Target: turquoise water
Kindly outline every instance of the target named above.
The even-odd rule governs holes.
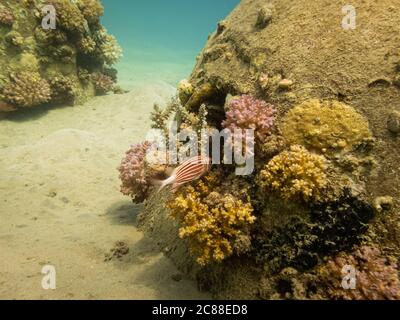
[[[125,0],[101,0],[106,10],[102,22],[110,33],[116,36],[124,50],[124,57],[116,67],[119,71],[119,83],[127,89],[140,85],[162,81],[175,85],[180,80],[187,77],[190,73],[195,63],[195,59],[207,40],[208,35],[215,30],[218,22],[226,17],[240,1],[236,0],[153,0],[149,1]]]

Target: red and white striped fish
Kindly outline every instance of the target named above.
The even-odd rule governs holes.
[[[189,159],[184,162],[175,169],[173,171],[169,178],[165,180],[157,182],[160,186],[159,191],[160,191],[169,185],[173,185],[171,191],[174,192],[181,186],[185,184],[196,180],[201,178],[210,168],[211,162],[209,158],[205,158],[201,156],[197,156]]]

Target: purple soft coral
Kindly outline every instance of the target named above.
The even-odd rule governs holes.
[[[120,173],[120,178],[122,182],[121,191],[124,195],[128,195],[132,197],[135,203],[140,203],[144,201],[147,197],[150,186],[146,178],[146,164],[145,166],[146,155],[148,151],[151,146],[151,142],[144,142],[144,143],[133,145],[131,147],[126,153],[126,155],[118,169]]]
[[[256,99],[249,95],[244,95],[239,98],[235,99],[230,102],[226,116],[227,120],[223,122],[223,126],[231,130],[240,129],[254,129],[256,133],[256,137],[261,141],[264,141],[268,135],[275,121],[275,117],[276,109],[271,105],[263,101]]]

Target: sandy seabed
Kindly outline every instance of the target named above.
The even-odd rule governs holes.
[[[164,255],[157,250],[155,245],[136,228],[136,215],[142,209],[120,194],[117,168],[124,153],[132,143],[141,142],[150,126],[149,115],[155,102],[163,104],[174,92],[174,88],[163,82],[134,89],[129,94],[98,97],[83,105],[59,108],[46,111],[34,110],[0,120],[0,299],[208,299],[208,295],[198,291],[195,282],[185,278]],[[56,269],[56,290],[44,290],[41,284],[43,276],[42,269],[44,265],[53,265]],[[106,259],[117,242],[123,242],[129,249],[128,253]]]

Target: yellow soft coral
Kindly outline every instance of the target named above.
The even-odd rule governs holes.
[[[171,200],[167,205],[171,210],[171,214],[174,218],[178,219],[181,225],[179,232],[180,237],[189,239],[191,253],[197,257],[197,262],[201,265],[205,265],[212,262],[220,262],[233,254],[233,242],[244,233],[245,229],[255,221],[255,217],[252,215],[253,209],[248,199],[239,199],[234,189],[230,194],[225,185],[217,186],[218,178],[215,174],[211,174],[199,181],[193,186],[188,186],[182,189],[175,199]]]
[[[285,200],[299,198],[306,201],[313,200],[320,200],[321,196],[327,185],[327,179],[324,172],[326,169],[326,159],[322,156],[317,155],[309,152],[303,147],[299,146],[292,146],[290,151],[285,151],[273,158],[265,167],[261,172],[258,179],[258,183],[262,188],[277,191]]]

